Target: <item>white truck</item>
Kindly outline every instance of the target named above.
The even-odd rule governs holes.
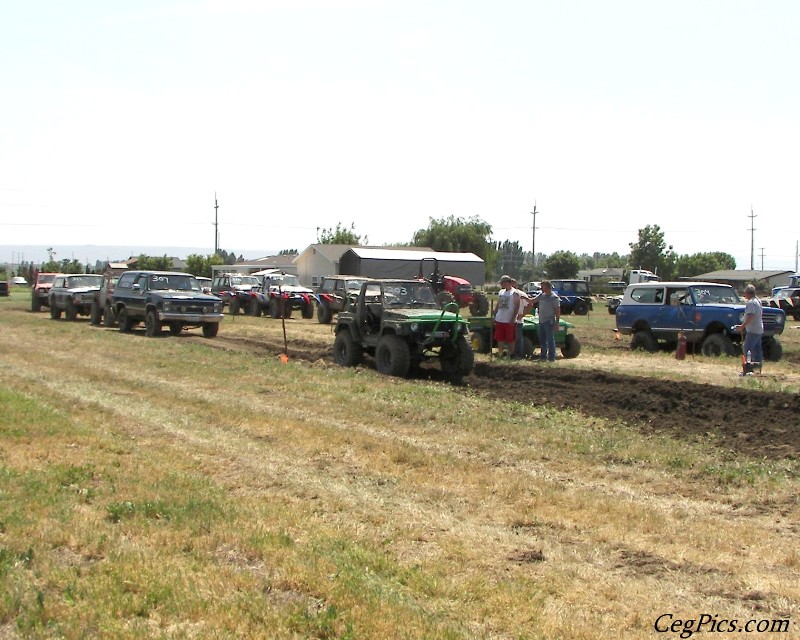
[[[645,282],[652,282],[660,280],[659,276],[648,270],[640,269],[634,269],[629,272],[628,284],[633,284]]]

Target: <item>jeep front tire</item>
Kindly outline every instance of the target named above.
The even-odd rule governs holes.
[[[318,323],[323,324],[330,324],[332,320],[333,315],[333,311],[328,303],[323,301],[317,305],[317,317]]]
[[[442,370],[453,382],[460,382],[462,377],[469,374],[472,370],[474,366],[474,353],[465,336],[459,335],[455,343],[449,342],[441,347],[440,354],[440,359]]]
[[[363,352],[353,339],[348,329],[344,328],[337,333],[335,338],[333,347],[334,353],[334,359],[337,364],[341,366],[350,367],[356,366],[361,363],[363,356]]]
[[[396,335],[392,334],[388,334],[381,338],[378,343],[375,354],[376,366],[379,372],[386,375],[401,377],[407,376],[410,368],[410,352],[408,344]]]

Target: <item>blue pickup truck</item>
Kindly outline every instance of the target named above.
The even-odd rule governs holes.
[[[616,324],[618,332],[631,336],[631,349],[656,352],[662,342],[672,347],[677,344],[679,333],[684,333],[689,344],[706,356],[736,355],[742,336],[732,329],[743,321],[745,305],[731,285],[703,282],[648,282],[629,285],[616,311]],[[764,359],[768,361],[779,361],[782,356],[782,348],[775,336],[783,332],[785,325],[785,312],[779,309],[764,307],[763,312],[764,335],[763,340]]]

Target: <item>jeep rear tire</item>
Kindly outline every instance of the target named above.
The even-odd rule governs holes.
[[[770,362],[777,362],[781,360],[783,351],[781,343],[773,336],[770,336],[762,339],[762,348],[764,360]]]
[[[318,323],[325,324],[330,324],[332,320],[333,315],[333,311],[328,303],[323,301],[317,304],[317,317]]]
[[[408,374],[410,367],[410,352],[408,344],[396,335],[388,334],[381,338],[378,343],[375,354],[376,366],[380,373],[393,376],[404,377]]]
[[[579,341],[575,335],[571,334],[567,334],[565,337],[565,343],[561,350],[562,356],[566,359],[576,358],[581,353],[581,346]]]
[[[650,330],[646,329],[637,331],[634,333],[631,339],[630,348],[632,351],[641,350],[650,353],[654,353],[658,351],[658,342]]]
[[[703,342],[701,348],[702,355],[708,357],[734,356],[736,352],[735,348],[729,337],[721,333],[715,333],[707,336]]]
[[[363,352],[359,345],[356,344],[346,326],[336,334],[333,347],[334,353],[334,359],[337,364],[341,366],[350,367],[356,366],[362,362],[363,358]]]
[[[74,321],[77,319],[78,313],[77,307],[72,299],[68,299],[66,304],[65,315],[65,319],[69,321]]]
[[[157,315],[156,311],[154,309],[150,309],[146,312],[145,321],[145,332],[148,337],[156,337],[160,335],[162,331],[162,324]]]
[[[114,310],[110,303],[106,302],[104,309],[103,316],[103,326],[109,328],[114,328],[116,324],[116,319]]]
[[[213,322],[215,323],[204,323],[202,326],[202,333],[205,338],[213,338],[217,336],[219,328],[219,323]]]
[[[103,315],[100,306],[96,300],[93,300],[90,311],[90,324],[93,326],[98,326],[101,324]]]

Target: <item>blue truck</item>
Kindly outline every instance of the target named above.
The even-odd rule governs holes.
[[[615,314],[617,330],[622,334],[631,336],[631,349],[655,352],[663,345],[673,348],[677,345],[679,334],[685,335],[688,344],[705,356],[737,355],[742,336],[733,329],[743,321],[745,305],[731,285],[707,282],[641,282],[628,286]],[[765,360],[774,362],[782,358],[782,348],[776,337],[783,332],[785,325],[785,312],[779,309],[764,306],[763,313],[764,334],[762,343]]]

